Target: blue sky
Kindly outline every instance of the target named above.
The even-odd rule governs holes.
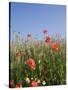
[[[33,37],[40,38],[43,36],[43,30],[46,29],[48,30],[49,35],[53,35],[55,33],[62,35],[60,36],[65,36],[66,28],[66,6],[60,5],[54,5],[40,4],[24,3],[13,3],[15,2],[11,3],[11,16],[10,14],[11,18],[11,29],[12,33],[14,31],[19,32],[24,36],[25,36],[29,33],[31,33]]]

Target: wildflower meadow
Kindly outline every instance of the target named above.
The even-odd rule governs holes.
[[[48,30],[44,29],[42,33],[43,33],[43,37],[45,37],[41,40],[35,39],[33,38],[31,33],[28,33],[26,37],[27,38],[23,38],[20,34],[20,31],[19,33],[15,32],[14,37],[15,37],[10,43],[10,61],[9,59],[10,64],[9,65],[10,69],[9,86],[11,88],[29,87],[31,87],[45,86],[56,85],[62,85],[66,84],[66,42],[65,38],[63,38],[59,37],[59,38],[48,35]]]

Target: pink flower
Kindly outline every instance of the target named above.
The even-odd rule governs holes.
[[[16,86],[16,88],[19,88],[23,86],[19,83],[17,83]]]
[[[51,39],[48,35],[45,40],[46,43],[48,43],[52,40]]]
[[[35,81],[33,81],[30,83],[30,87],[37,87],[38,85],[39,84]]]
[[[58,49],[58,44],[54,42],[51,44],[51,49],[55,51],[59,50]]]
[[[35,70],[36,64],[35,65],[35,60],[31,58],[29,58],[26,62],[26,63],[28,66],[30,68],[34,70]]]

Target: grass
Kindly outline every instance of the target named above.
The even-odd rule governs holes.
[[[57,85],[62,85],[66,84],[66,44],[64,40],[61,40],[61,41],[57,43],[58,47],[58,50],[52,50],[52,48],[50,42],[44,42],[43,40],[39,41],[37,41],[29,37],[28,36],[29,40],[25,41],[24,39],[23,42],[18,40],[15,37],[15,41],[13,41],[10,45],[10,78],[11,82],[13,79],[13,83],[11,84],[10,82],[10,87],[16,87],[16,84],[19,88],[21,84],[21,87],[28,87],[32,86],[31,83],[33,81],[37,82],[37,85],[35,86],[42,86]],[[32,58],[34,61],[36,65],[35,64],[35,68],[34,70],[30,69],[30,68],[26,62],[29,58]],[[18,51],[18,55],[20,52],[20,55],[16,56],[16,54]],[[56,42],[55,40],[52,42]],[[39,84],[38,82],[39,80]],[[52,38],[51,39],[52,41]]]

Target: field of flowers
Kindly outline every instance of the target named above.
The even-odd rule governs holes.
[[[28,87],[46,86],[53,85],[62,85],[66,84],[66,43],[65,39],[57,38],[56,37],[54,38],[48,35],[48,31],[46,30],[43,31],[44,38],[43,40],[39,40],[33,39],[31,34],[28,34],[26,39],[25,40],[20,37],[18,36],[20,35],[16,35],[15,39],[13,39],[15,40],[11,42],[13,43],[10,43],[10,66],[9,64],[10,68],[10,74],[9,87],[13,88]]]

